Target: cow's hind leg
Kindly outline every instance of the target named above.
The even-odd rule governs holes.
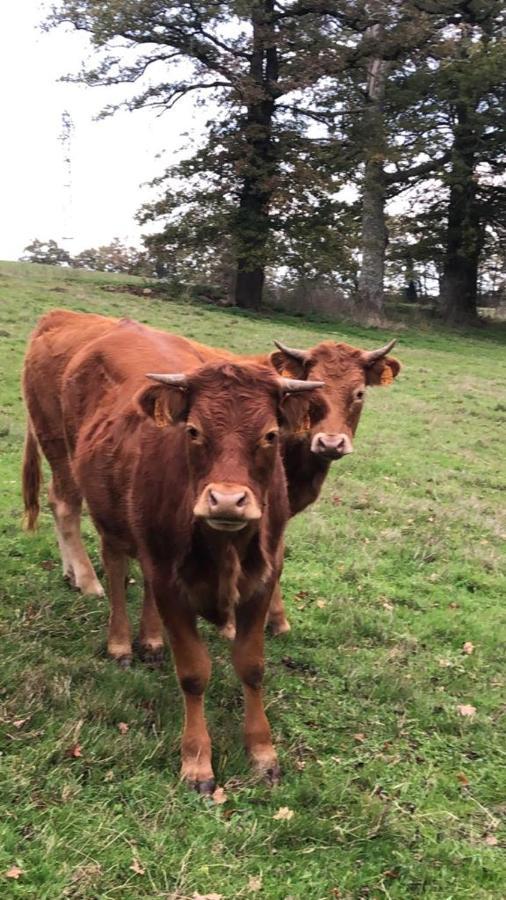
[[[267,624],[274,636],[289,632],[291,628],[290,624],[286,616],[282,597],[280,584],[278,580],[275,586],[271,598],[267,619]]]
[[[107,645],[109,655],[123,667],[128,667],[132,659],[132,650],[131,633],[126,604],[126,583],[128,568],[128,556],[102,536],[102,557],[107,579],[110,610]]]
[[[61,555],[64,576],[72,585],[84,594],[90,595],[103,596],[104,592],[91,563],[82,541],[80,529],[80,522],[82,499],[70,475],[66,480],[55,474],[53,469],[53,479],[49,487],[49,502],[54,520],[56,534]]]
[[[149,663],[158,663],[163,659],[164,651],[164,627],[149,584],[145,578],[144,587],[144,596],[139,631],[139,649],[140,655],[143,661]]]

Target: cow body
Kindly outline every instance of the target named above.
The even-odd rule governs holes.
[[[369,385],[390,384],[400,369],[397,361],[385,355],[371,362],[371,354],[345,344],[326,341],[307,351],[292,350],[281,346],[277,352],[260,356],[240,357],[225,350],[214,348],[160,331],[131,323],[129,327],[144,330],[162,351],[173,352],[176,347],[186,371],[190,371],[205,362],[224,360],[257,362],[297,378],[311,377],[324,382],[323,394],[327,403],[327,414],[317,427],[307,419],[296,432],[285,430],[283,437],[283,457],[287,479],[290,511],[293,516],[317,500],[332,461],[350,452],[362,409],[365,389]],[[31,418],[43,449],[54,471],[49,493],[59,541],[62,528],[72,534],[74,564],[68,562],[63,554],[64,575],[86,593],[100,593],[101,589],[81,541],[79,525],[80,499],[69,470],[64,440],[60,397],[63,371],[77,353],[95,339],[117,328],[119,320],[100,316],[56,310],[44,316],[32,338],[25,367],[25,392]],[[145,631],[143,645],[144,654],[158,656],[161,645],[161,628],[155,626],[156,616],[148,601],[144,606],[141,624],[141,637]],[[275,634],[289,630],[278,583],[274,591],[269,614],[270,625]],[[47,385],[47,397],[38,398],[36,388],[38,382]],[[27,448],[33,457],[36,451],[28,433]],[[50,422],[51,440],[46,439],[44,424]],[[26,503],[29,518],[35,518],[37,510],[31,512],[29,499]],[[124,361],[129,359],[130,347],[123,347]],[[282,546],[278,550],[278,569],[282,564]],[[26,481],[35,467],[28,463]],[[233,634],[233,626],[230,622],[224,633]]]
[[[27,354],[25,388],[32,426],[43,449],[61,440],[63,430],[70,491],[80,500],[84,497],[101,538],[111,606],[107,649],[117,660],[130,659],[131,641],[125,606],[125,580],[128,556],[140,559],[146,591],[140,639],[149,645],[161,641],[160,616],[167,631],[185,701],[185,725],[182,742],[182,775],[202,792],[213,790],[211,748],[203,711],[203,697],[212,667],[196,628],[198,615],[222,627],[235,615],[236,629],[232,656],[245,696],[245,743],[256,769],[276,781],[279,771],[261,696],[263,669],[263,627],[273,588],[279,576],[279,549],[289,510],[286,480],[280,452],[279,424],[286,416],[307,417],[309,404],[295,392],[315,388],[306,382],[285,381],[264,367],[226,363],[202,365],[197,352],[178,336],[159,335],[133,322],[105,323],[103,334],[87,342],[59,372],[59,422],[44,421],[45,403],[36,401],[48,386],[35,380],[37,352]],[[63,557],[75,564],[69,533],[55,515]],[[167,374],[152,376],[156,383],[146,386],[146,372],[153,369]]]

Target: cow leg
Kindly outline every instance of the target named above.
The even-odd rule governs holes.
[[[264,670],[264,624],[266,612],[265,605],[252,600],[245,604],[239,604],[236,610],[236,623],[237,633],[232,652],[232,658],[235,670],[242,682],[245,704],[244,735],[246,749],[256,771],[273,784],[279,782],[280,774],[276,752],[272,744],[271,731],[264,709],[262,693],[262,685]]]
[[[62,559],[64,577],[68,579],[70,583],[84,594],[100,596],[104,596],[104,591],[97,578],[90,560],[82,542],[80,530],[80,521],[82,498],[72,482],[66,485],[64,478],[58,477],[53,473],[53,479],[48,489],[49,502],[55,524],[55,529]]]
[[[163,659],[164,641],[164,632],[163,625],[149,584],[145,578],[144,583],[144,593],[142,610],[139,631],[139,642],[141,658],[146,662],[157,663]]]
[[[277,581],[272,594],[267,619],[267,624],[273,635],[278,635],[291,631],[291,626],[286,616],[282,597],[280,583]]]
[[[103,563],[107,578],[110,610],[107,645],[109,655],[124,667],[128,667],[132,659],[132,649],[130,625],[126,607],[126,580],[128,568],[128,559],[125,553],[120,551],[103,537],[102,542],[102,553]]]
[[[215,782],[211,758],[211,743],[206,723],[204,709],[204,695],[211,673],[211,662],[207,650],[199,636],[194,613],[178,603],[176,597],[171,597],[169,603],[162,603],[159,607],[169,638],[177,674],[183,694],[185,709],[185,719],[181,745],[182,764],[181,769],[181,777],[189,785],[202,794],[212,794],[215,787]]]

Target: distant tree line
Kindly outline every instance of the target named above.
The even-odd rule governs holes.
[[[59,246],[56,241],[52,239],[45,241],[35,239],[28,245],[24,249],[22,261],[40,264],[68,266],[74,268],[82,268],[97,271],[135,275],[155,276],[159,268],[155,260],[150,259],[147,252],[122,244],[116,237],[110,244],[84,250],[74,256],[67,250]]]
[[[374,317],[383,315],[386,285],[403,281],[407,297],[416,297],[426,282],[440,294],[440,311],[449,323],[475,320],[479,294],[504,277],[504,240],[506,229],[506,45],[503,38],[504,8],[500,0],[254,0],[163,0],[103,0],[58,0],[47,27],[66,23],[91,34],[98,62],[77,77],[88,85],[125,85],[125,108],[169,110],[185,95],[212,100],[214,111],[202,142],[181,162],[171,167],[153,182],[159,197],[141,209],[138,220],[158,229],[145,238],[147,252],[174,277],[215,279],[226,274],[236,304],[257,309],[263,301],[265,273],[282,271],[285,283],[338,287]]]

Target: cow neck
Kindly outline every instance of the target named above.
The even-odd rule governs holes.
[[[326,460],[311,452],[310,445],[310,435],[301,438],[297,436],[288,436],[285,440],[283,450],[283,456],[287,480],[288,492],[291,517],[301,511],[317,499],[329,469],[331,461]]]

